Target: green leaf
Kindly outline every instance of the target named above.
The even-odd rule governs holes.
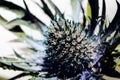
[[[30,28],[34,29],[39,30],[39,27],[30,21],[27,21],[20,18],[15,18],[17,19],[14,19],[8,22],[7,25],[8,26],[13,26],[20,25],[24,25]]]
[[[2,26],[6,26],[5,25],[8,21],[3,17],[0,15],[0,23]]]
[[[87,15],[89,19],[90,17],[90,20],[92,16],[90,4],[88,2],[87,4]]]

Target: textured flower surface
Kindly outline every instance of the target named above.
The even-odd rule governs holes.
[[[52,23],[48,31],[45,36],[46,36],[46,40],[45,43],[47,46],[46,53],[47,55],[44,60],[45,67],[46,65],[45,71],[47,71],[48,72],[47,77],[56,76],[63,79],[68,78],[76,77],[76,76],[81,74],[83,71],[87,70],[92,69],[92,67],[96,64],[93,64],[93,61],[97,55],[104,48],[100,48],[99,46],[100,44],[99,37],[98,37],[95,35],[88,37],[88,33],[86,28],[82,27],[79,23],[75,23],[71,21],[67,20],[60,19],[58,20],[50,22]]]
[[[26,37],[22,40],[30,44],[32,46],[31,50],[35,53],[31,55],[29,51],[28,54],[22,55],[19,54],[15,51],[14,51],[16,56],[17,57],[13,58],[0,57],[0,65],[3,69],[4,68],[23,71],[23,73],[10,79],[11,80],[24,76],[29,75],[33,76],[32,80],[39,80],[43,79],[52,78],[55,80],[59,79],[66,80],[68,79],[73,80],[102,80],[101,75],[102,74],[108,74],[107,70],[115,71],[115,67],[113,66],[116,64],[113,59],[117,57],[113,57],[112,52],[118,52],[114,50],[120,42],[119,33],[120,29],[119,27],[120,23],[119,19],[120,15],[120,6],[118,2],[116,1],[118,9],[113,20],[108,24],[106,23],[108,22],[106,18],[106,11],[105,0],[102,1],[102,9],[100,17],[99,14],[99,4],[98,6],[99,1],[97,0],[88,0],[87,11],[82,7],[82,1],[76,0],[79,7],[81,11],[80,13],[77,12],[77,14],[82,14],[82,18],[77,17],[77,20],[67,20],[64,15],[57,7],[52,1],[48,0],[49,5],[51,5],[55,10],[55,16],[52,12],[45,1],[41,0],[42,8],[38,3],[37,5],[50,17],[51,21],[51,22],[50,26],[46,26],[42,21],[37,18],[30,12],[26,3],[25,0],[23,0],[23,1],[25,5],[26,9],[24,9],[10,2],[5,0],[1,0],[0,5],[8,7],[11,9],[19,10],[23,11],[25,15],[20,18],[15,19],[6,23],[10,25],[10,24],[14,23],[15,28],[9,30],[18,32],[15,30],[16,26],[20,28],[19,32],[23,32],[25,36]],[[44,38],[41,42],[41,40],[36,40],[30,36],[24,33],[24,29],[21,27],[20,23],[17,23],[17,21],[23,22],[27,22],[25,23],[30,26],[28,22],[26,21],[31,21],[32,25],[32,29],[36,28],[35,26],[39,27],[39,29],[37,28],[43,34]],[[82,22],[78,22],[76,21],[81,21]],[[120,75],[118,72],[117,75]]]

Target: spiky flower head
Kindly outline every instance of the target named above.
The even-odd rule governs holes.
[[[97,37],[97,36],[94,35],[90,37],[88,37],[87,29],[81,26],[80,23],[75,23],[71,21],[62,19],[58,19],[60,20],[53,21],[52,20],[51,25],[47,32],[45,33],[46,39],[45,44],[47,45],[46,54],[47,54],[44,60],[44,66],[47,67],[42,69],[46,71],[49,73],[45,76],[50,77],[56,76],[63,79],[74,77],[76,77],[78,75],[83,74],[81,73],[87,69],[92,69],[93,65],[93,61],[100,50],[100,48],[96,47],[99,45],[99,41]]]

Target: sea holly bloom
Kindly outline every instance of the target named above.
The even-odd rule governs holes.
[[[29,20],[33,22],[38,25],[37,21],[38,22],[40,22],[39,26],[42,26],[43,30],[44,40],[42,41],[36,41],[32,39],[28,38],[25,38],[26,41],[33,46],[33,48],[36,52],[35,54],[24,57],[15,52],[17,58],[11,58],[1,57],[0,60],[0,65],[1,67],[11,69],[24,71],[24,73],[14,77],[10,80],[14,79],[27,75],[32,75],[35,80],[44,78],[45,79],[49,78],[67,80],[67,79],[74,80],[72,79],[79,80],[102,80],[100,74],[107,74],[105,66],[106,67],[107,66],[109,70],[113,70],[114,69],[114,65],[115,63],[113,58],[112,53],[120,42],[119,43],[119,38],[118,33],[120,29],[119,26],[119,17],[120,11],[119,13],[120,6],[118,2],[116,0],[118,8],[118,9],[116,14],[112,22],[108,25],[106,25],[105,9],[105,1],[103,0],[103,6],[102,15],[98,17],[98,11],[99,13],[98,6],[98,0],[88,0],[88,5],[91,11],[91,16],[87,16],[82,6],[80,6],[82,11],[83,18],[81,18],[83,22],[83,23],[65,19],[64,16],[55,5],[50,0],[49,2],[58,13],[56,13],[61,18],[55,18],[55,15],[53,15],[47,5],[44,1],[45,0],[41,0],[41,1],[43,5],[43,11],[52,19],[49,27],[48,25],[47,28],[43,28],[43,26],[47,26],[43,23],[30,13],[28,8],[24,0],[24,3],[28,12],[26,12],[24,17],[21,19],[25,20]],[[8,23],[9,24],[15,21],[14,20]],[[9,2],[7,2],[11,5],[14,5]],[[99,29],[96,33],[96,28],[97,30],[99,27]],[[30,18],[27,18],[29,14]],[[80,4],[82,3],[78,1]],[[6,1],[2,1],[5,2],[6,4]]]
[[[97,68],[95,72],[97,72],[99,71],[98,60],[102,57],[105,52],[106,47],[103,47],[104,43],[103,45],[100,41],[100,37],[97,37],[97,35],[93,35],[89,37],[89,33],[87,28],[82,28],[80,24],[79,23],[75,23],[67,20],[59,19],[59,20],[51,22],[52,24],[46,33],[48,33],[44,36],[46,36],[46,42],[45,40],[46,48],[46,56],[44,59],[44,65],[46,68],[44,69],[43,67],[43,71],[47,71],[48,72],[47,77],[56,76],[59,78],[64,79],[75,77],[80,74],[81,74],[85,71],[93,71],[94,73],[94,66],[97,65],[98,71]]]

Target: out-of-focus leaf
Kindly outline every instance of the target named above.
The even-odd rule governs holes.
[[[29,44],[36,50],[40,51],[44,51],[46,48],[46,47],[43,43],[42,41],[37,42],[37,41],[32,40],[28,38],[26,38],[25,41]]]
[[[119,59],[120,56],[115,60],[116,64],[116,68],[118,71],[119,73],[120,71],[120,57]]]
[[[15,19],[11,21],[10,20],[7,24],[7,26],[14,26],[21,25],[25,25],[30,28],[34,29],[39,30],[38,26],[29,21],[23,20],[20,18],[16,18],[18,19]]]
[[[59,80],[55,77],[53,78],[49,78],[45,79],[47,78],[37,77],[33,77],[30,79],[28,80]]]
[[[12,58],[0,57],[0,67],[2,67],[4,69],[9,69],[16,70],[25,71],[32,72],[36,72],[36,73],[41,70],[41,66],[39,65],[41,65],[40,61],[34,61],[33,59],[29,60],[24,60],[16,58]]]
[[[0,57],[0,67],[4,68],[2,69],[7,69],[20,70],[24,71],[24,69],[14,66],[13,63],[14,63],[18,62],[16,60],[18,59],[12,58]]]
[[[92,17],[91,12],[91,8],[89,3],[87,3],[87,17],[91,19],[91,15]]]
[[[79,22],[80,21],[80,17],[81,11],[80,4],[79,0],[71,0],[72,9],[73,11],[72,10],[73,14],[73,18],[75,22]]]
[[[53,21],[55,17],[52,13],[52,12],[48,6],[45,2],[46,1],[42,0],[41,1],[43,5],[43,7],[41,7],[46,14],[47,14]]]
[[[25,1],[25,0],[24,1],[24,3],[27,11],[24,17],[21,18],[24,20],[28,20],[29,22],[29,20],[41,29],[42,32],[44,32],[44,31],[43,27],[47,27],[44,23],[35,16],[33,15],[32,14],[29,10]]]
[[[20,12],[21,10],[24,14],[25,15],[18,19],[20,19],[27,21],[31,21],[31,22],[36,24],[37,26],[38,27],[42,30],[40,31],[44,31],[41,29],[41,25],[42,26],[46,27],[46,25],[40,20],[35,16],[27,10],[11,2],[2,0],[0,2],[0,7],[4,7],[10,10],[10,11],[14,12],[14,11],[11,10],[15,10],[16,12],[16,10]],[[17,19],[13,19],[15,20],[11,20],[13,21],[17,20]],[[25,2],[24,0],[24,3],[26,6]],[[19,14],[17,13],[15,12],[16,14]],[[17,26],[17,23],[16,24]]]
[[[115,50],[118,50],[116,51],[120,52],[120,44],[118,44]]]
[[[85,14],[85,11],[83,7],[81,1],[80,3],[79,1],[80,5],[83,15],[83,22],[81,28],[84,29],[86,25],[87,17]]]
[[[23,56],[19,54],[14,50],[13,50],[15,55],[17,55],[15,56],[21,59],[25,59],[26,58],[22,57]]]
[[[36,40],[43,40],[44,38],[44,37],[40,31],[35,29],[32,29],[26,26],[22,25],[21,26],[21,27],[25,34],[23,35],[26,35],[22,37],[26,37],[24,38],[29,37]]]
[[[26,36],[32,37],[36,39],[41,39],[42,34],[41,36],[42,32],[41,29],[38,28],[38,26],[30,21],[26,21],[19,18],[15,19],[7,23],[7,26],[16,26],[14,27],[11,29],[9,30],[13,31],[11,30],[15,30],[18,29],[17,31],[16,32],[18,31],[19,33],[21,29],[22,30],[21,32],[24,33],[23,35],[28,35]],[[41,27],[44,29],[43,27],[45,26]],[[20,28],[19,30],[18,28],[19,28]],[[18,36],[20,36],[19,34]],[[36,36],[35,37],[35,35],[36,35]],[[15,32],[15,31],[14,31],[14,32]]]
[[[35,73],[34,73],[25,72],[21,73],[9,79],[10,80],[15,80],[25,76],[29,76],[27,75],[31,76],[29,75],[35,75]],[[37,74],[36,73],[36,75],[37,75]],[[25,77],[25,79],[26,79],[26,78]]]
[[[6,25],[8,22],[6,19],[1,16],[0,17],[0,24],[6,28],[7,29],[14,32],[23,32],[19,25],[13,25],[15,26],[11,25],[12,26],[8,25],[10,26]]]
[[[9,30],[13,32],[23,32],[23,31],[19,25],[16,25],[16,26],[10,29]]]
[[[3,0],[0,0],[0,7],[2,7],[6,9],[11,10],[13,12],[14,12],[19,15],[20,13],[20,15],[24,16],[22,15],[27,11],[25,9],[11,2]],[[22,14],[21,14],[21,13],[22,13]]]
[[[11,57],[7,58],[9,57],[0,57],[0,67],[4,68],[2,69],[7,69],[18,70],[30,73],[31,75],[31,73],[36,74],[38,74],[42,67],[39,65],[43,64],[43,59],[42,59],[44,54],[45,57],[45,53],[43,52],[39,52],[35,54],[29,54],[25,55],[24,56],[25,59],[19,58],[17,55],[16,58],[14,57],[15,58]],[[27,56],[29,55],[29,57]]]
[[[32,77],[32,78],[28,80],[45,80],[43,78],[39,77]],[[46,78],[46,80],[47,80],[47,79]]]
[[[106,9],[105,0],[103,0],[103,2],[102,7],[103,5],[102,10],[102,14],[100,20],[101,22],[99,28],[99,34],[97,35],[101,35],[104,31],[104,29],[107,23],[105,22],[106,16]]]
[[[57,15],[58,13],[59,17],[64,19],[64,15],[58,8],[51,0],[48,0],[49,4],[52,6],[56,13]]]
[[[114,41],[111,45],[112,49],[111,47],[111,51],[114,51],[116,48],[120,43],[120,36],[117,36]]]
[[[88,0],[89,3],[91,8],[91,20],[89,28],[89,36],[92,36],[96,27],[96,26],[98,22],[97,23],[99,9],[99,3],[98,2],[100,1],[96,0]]]
[[[25,0],[23,0],[25,7],[28,13],[29,12],[30,12],[26,3]]]
[[[109,25],[110,26],[106,29],[105,33],[106,33],[103,37],[105,40],[107,36],[108,38],[109,34],[110,34],[116,30],[117,28],[116,24],[117,25],[119,26],[120,24],[120,17],[119,19],[120,15],[119,16],[120,12],[120,5],[118,1],[116,0],[117,5],[118,9],[117,7],[117,11],[115,15],[115,16],[112,21]]]
[[[8,21],[3,17],[0,15],[0,23],[2,26],[6,26],[5,25]]]

